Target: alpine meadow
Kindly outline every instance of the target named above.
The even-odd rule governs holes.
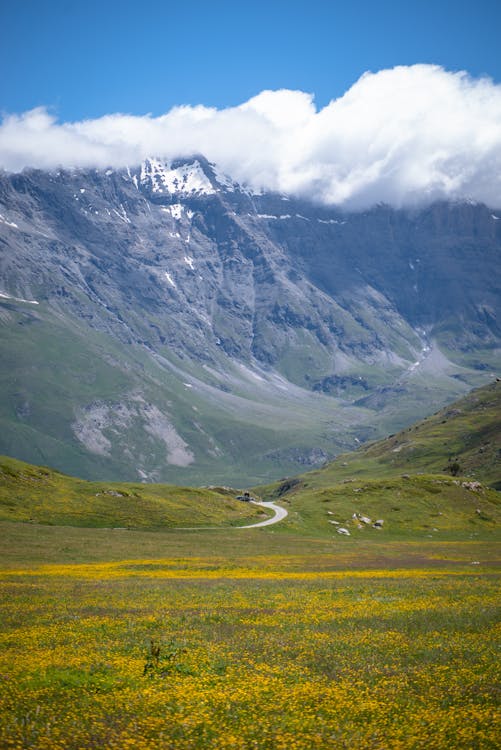
[[[286,2],[243,4],[110,1],[17,3],[7,0],[0,8],[0,440],[0,748],[10,750],[495,750],[500,747],[501,385],[501,72],[497,36],[501,15],[497,2],[481,0],[473,7],[441,0],[431,4]]]

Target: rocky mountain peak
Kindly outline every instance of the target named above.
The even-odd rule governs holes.
[[[214,164],[209,162],[201,154],[192,157],[172,160],[152,157],[144,160],[140,167],[138,175],[134,175],[135,183],[144,192],[154,197],[196,197],[212,195],[221,191],[232,192],[239,187]]]

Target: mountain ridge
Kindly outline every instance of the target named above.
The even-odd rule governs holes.
[[[321,462],[360,441],[399,427],[488,379],[499,363],[499,279],[495,268],[501,243],[501,227],[494,211],[478,204],[438,204],[422,209],[400,211],[381,206],[355,214],[278,194],[254,193],[234,183],[199,156],[175,161],[150,160],[139,167],[119,170],[34,171],[0,177],[0,298],[4,360],[2,422],[1,451],[45,462],[85,474],[173,481],[236,480],[240,475],[246,484],[297,470],[306,461]],[[51,381],[64,386],[58,407],[50,393]],[[64,346],[80,364],[77,369],[65,360]],[[47,442],[63,440],[65,449],[47,449]],[[237,462],[231,478],[224,466]],[[51,399],[50,414],[39,407]],[[143,456],[131,471],[131,457]]]

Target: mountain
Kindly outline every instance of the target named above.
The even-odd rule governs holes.
[[[499,362],[500,326],[498,257],[501,246],[501,215],[481,204],[436,204],[421,209],[399,210],[381,205],[360,213],[348,213],[289,196],[254,192],[236,184],[201,156],[175,161],[148,159],[140,167],[123,170],[30,171],[0,175],[0,321],[1,341],[0,452],[89,478],[199,483],[255,484],[318,465],[368,439],[399,429],[491,378]]]

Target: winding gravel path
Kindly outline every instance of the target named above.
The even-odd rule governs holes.
[[[239,529],[247,529],[268,526],[279,522],[288,516],[288,511],[272,502],[263,502],[251,500],[252,503],[274,511],[275,515],[272,517],[260,522],[253,524],[244,526],[234,527],[176,527],[171,530],[184,531],[215,530],[226,530],[230,528]]]
[[[237,528],[247,529],[260,527],[267,526],[277,523],[283,519],[288,516],[288,511],[272,502],[268,502],[250,501],[252,503],[274,511],[276,516],[254,524],[238,527]]]

